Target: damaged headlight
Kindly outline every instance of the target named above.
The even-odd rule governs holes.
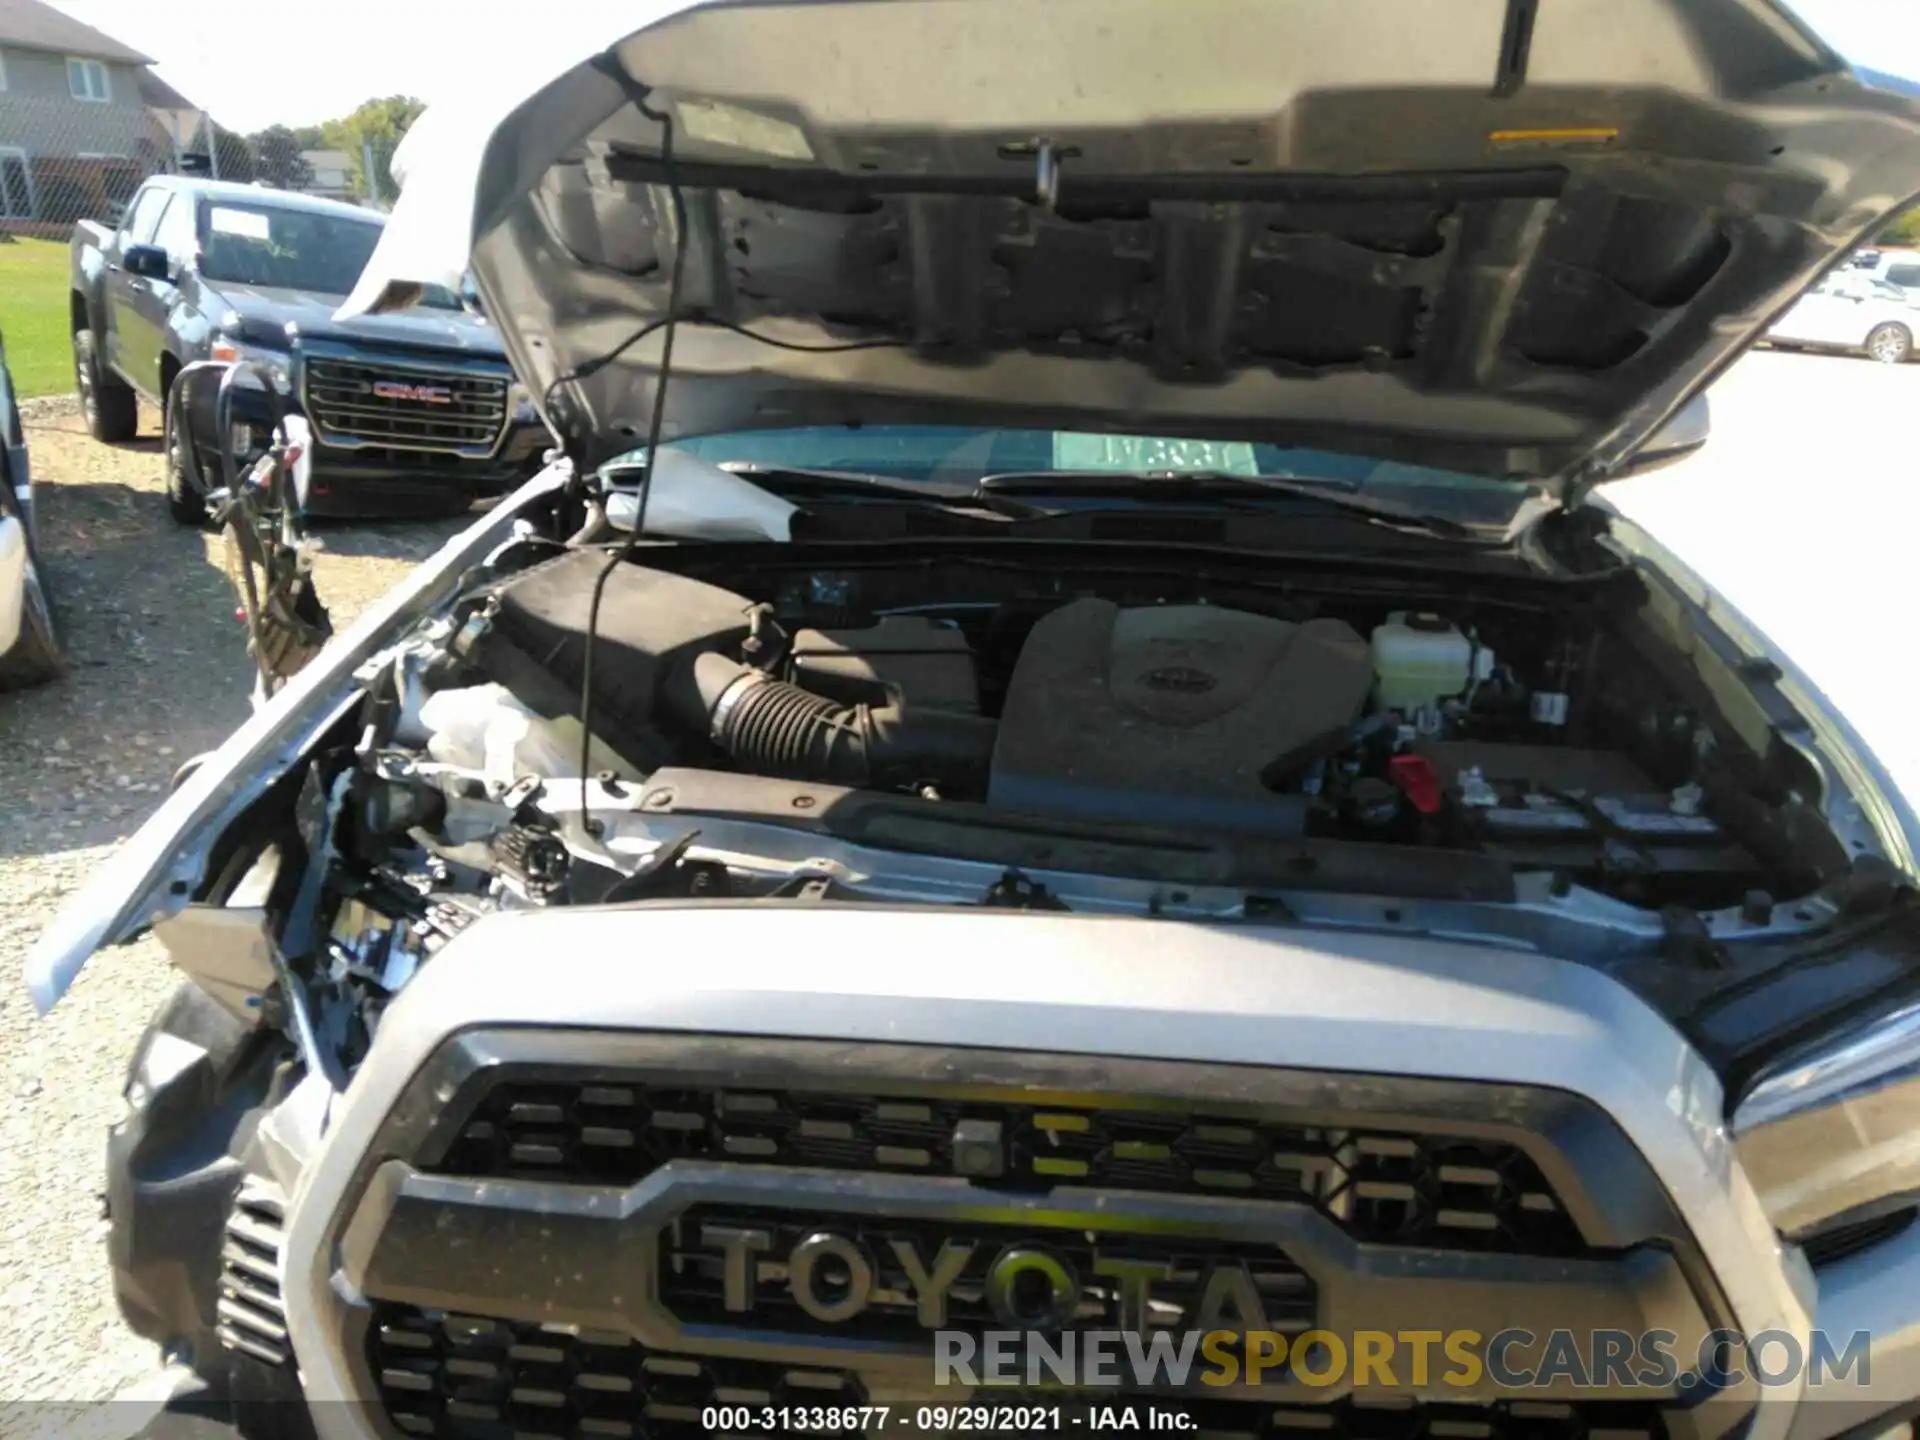
[[[1871,1218],[1875,1211],[1905,1197],[1920,1196],[1920,1004],[1895,1011],[1820,1051],[1766,1076],[1739,1105],[1732,1124],[1741,1161],[1777,1231],[1789,1239],[1804,1240],[1840,1222]]]

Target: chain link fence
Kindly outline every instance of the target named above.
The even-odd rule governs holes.
[[[77,219],[113,219],[148,175],[180,166],[167,129],[136,98],[126,104],[22,92],[17,78],[26,56],[8,54],[7,88],[0,91],[0,221],[11,231],[64,236]]]
[[[115,223],[142,182],[156,173],[191,173],[244,182],[256,181],[346,198],[350,188],[347,175],[339,169],[316,171],[291,144],[267,145],[263,156],[243,136],[220,129],[198,110],[164,108],[149,102],[147,77],[131,67],[9,49],[0,52],[0,219],[0,232],[58,239],[70,234],[74,222],[84,219]]]

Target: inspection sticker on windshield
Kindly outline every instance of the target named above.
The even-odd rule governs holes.
[[[209,215],[209,229],[216,233],[231,234],[264,241],[270,239],[270,224],[267,216],[258,212],[216,206],[211,208]]]
[[[1055,431],[1053,443],[1053,469],[1071,471],[1110,471],[1116,473],[1135,473],[1143,471],[1194,472],[1254,475],[1259,469],[1252,444]]]

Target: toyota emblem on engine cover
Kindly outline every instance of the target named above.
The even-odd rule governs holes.
[[[1202,694],[1215,688],[1216,678],[1204,671],[1188,666],[1175,665],[1156,669],[1144,674],[1142,683],[1150,690],[1183,694]]]

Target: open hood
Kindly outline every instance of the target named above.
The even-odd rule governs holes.
[[[1270,441],[1503,476],[1576,492],[1615,473],[1826,267],[1920,191],[1920,88],[1856,72],[1772,0],[1182,0],[746,0],[634,14],[654,22],[521,98],[429,112],[403,148],[404,193],[346,314],[403,304],[415,282],[453,283],[468,264],[514,363],[581,464],[628,450],[648,431],[664,334],[634,335],[667,315],[676,254],[684,256],[664,436],[807,424],[863,423],[1015,426]]]

